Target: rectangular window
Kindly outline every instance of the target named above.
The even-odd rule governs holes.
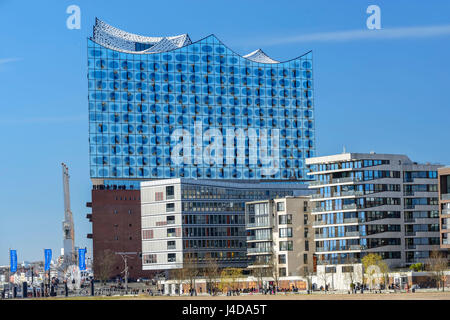
[[[279,276],[281,277],[285,277],[286,275],[286,268],[279,268]]]
[[[280,241],[279,244],[280,251],[292,251],[293,249],[293,241]]]
[[[326,267],[325,269],[326,273],[336,273],[336,267]]]
[[[167,249],[170,250],[176,249],[176,242],[174,241],[167,241]]]
[[[303,257],[304,258],[303,261],[304,259],[304,264],[307,264],[308,262],[308,254],[305,253]]]
[[[166,219],[166,221],[168,225],[171,224],[175,224],[175,216],[167,216]]]
[[[342,273],[352,273],[353,271],[353,266],[342,266]]]
[[[285,264],[286,262],[286,256],[287,255],[283,254],[278,256],[278,260],[279,264]]]
[[[305,240],[305,251],[309,251],[309,241],[307,240]]]
[[[167,237],[175,237],[176,235],[176,229],[174,228],[168,228],[167,231]]]
[[[279,237],[281,238],[292,237],[292,228],[279,228]]]
[[[153,237],[153,230],[142,230],[142,238],[143,240],[148,239],[152,239]]]
[[[166,189],[166,200],[169,200],[174,199],[174,186],[167,186]]]
[[[143,263],[146,264],[157,263],[157,255],[155,254],[146,254],[148,255],[143,255]]]
[[[285,209],[284,202],[278,202],[277,205],[277,211],[284,211]]]
[[[169,253],[168,256],[168,262],[176,262],[176,254],[174,253]]]
[[[166,206],[166,212],[173,212],[175,209],[175,204],[173,203],[167,203]]]
[[[288,214],[286,215],[279,215],[279,224],[292,224],[292,214]]]
[[[155,201],[162,201],[163,199],[163,192],[155,192]]]

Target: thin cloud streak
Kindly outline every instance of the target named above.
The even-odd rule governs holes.
[[[418,38],[442,36],[450,35],[450,25],[443,25],[439,26],[404,27],[398,28],[389,28],[377,30],[353,30],[317,33],[288,37],[284,37],[274,38],[267,41],[262,41],[267,45],[272,45],[307,42],[325,42],[332,41],[337,42],[346,41],[378,39],[389,39],[412,38]]]
[[[39,124],[60,123],[77,122],[82,120],[86,121],[88,117],[86,116],[88,115],[76,115],[78,116],[56,117],[40,117],[20,118],[0,119],[0,124],[19,124],[17,125],[24,124]]]
[[[12,63],[10,62],[15,62],[23,60],[22,58],[2,58],[4,59],[0,59],[0,65],[3,64]]]

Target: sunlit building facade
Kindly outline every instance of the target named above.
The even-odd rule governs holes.
[[[245,180],[307,180],[304,159],[315,155],[314,105],[313,96],[312,52],[285,62],[279,62],[269,57],[259,49],[243,57],[230,50],[213,34],[193,43],[187,34],[173,37],[144,37],[124,32],[97,19],[93,36],[88,41],[88,61],[90,172],[91,178],[128,179],[155,179],[181,177],[186,178]]]

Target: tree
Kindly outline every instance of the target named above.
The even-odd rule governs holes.
[[[362,258],[361,260],[364,269],[363,274],[367,274],[370,281],[371,290],[373,289],[373,285],[378,282],[380,274],[384,274],[384,275],[388,274],[389,270],[387,265],[379,254],[371,253]],[[384,281],[386,284],[386,279]]]
[[[100,280],[103,284],[107,283],[105,282],[110,279],[116,257],[114,253],[109,249],[108,249],[104,251],[94,259],[94,277],[98,280]]]
[[[242,275],[242,269],[238,268],[224,268],[221,273],[221,276],[219,286],[219,288],[222,292],[224,289],[231,290],[236,290],[237,288],[237,279],[239,279]]]
[[[409,269],[416,272],[423,271],[424,266],[423,263],[418,263],[410,265]]]
[[[445,289],[445,285],[447,278],[445,272],[448,266],[448,262],[447,258],[444,253],[436,250],[431,253],[429,258],[427,262],[429,271],[433,272],[432,273],[432,279],[435,280],[438,287],[442,286],[442,291],[446,290]]]
[[[179,289],[178,291],[180,296],[181,294],[183,281],[185,280],[186,276],[186,270],[184,266],[183,268],[175,269],[170,271],[170,278],[173,279],[177,280],[178,285]]]
[[[258,288],[260,291],[263,286],[263,278],[268,276],[269,274],[269,270],[267,266],[268,264],[267,259],[266,261],[267,256],[257,256],[253,262],[252,265],[252,274],[257,280],[258,284]]]
[[[308,293],[312,291],[312,277],[314,273],[312,272],[308,266],[305,266],[301,271],[301,276],[305,277],[307,280],[307,287]]]
[[[186,256],[183,262],[183,266],[184,271],[183,272],[186,279],[188,280],[189,284],[190,293],[192,294],[195,289],[195,281],[196,277],[200,274],[200,272],[197,259],[191,256]]]
[[[269,264],[269,270],[270,274],[274,281],[276,286],[275,293],[278,289],[279,285],[279,279],[280,275],[279,271],[277,255],[273,252],[272,253],[270,256],[268,266]]]
[[[208,254],[207,263],[203,271],[207,284],[207,290],[209,290],[211,295],[215,295],[218,288],[217,287],[217,281],[220,275],[220,270],[218,262],[217,264],[217,259],[213,258],[209,255]]]

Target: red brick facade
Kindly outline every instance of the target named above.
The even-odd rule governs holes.
[[[104,250],[110,249],[113,252],[141,252],[141,225],[140,190],[92,190],[92,203],[88,203],[88,207],[92,207],[92,215],[87,214],[92,224],[92,234],[87,236],[93,240],[93,250],[94,266],[96,259],[100,262],[100,256]],[[129,279],[136,279],[140,277],[149,278],[153,277],[153,271],[142,271],[142,261],[139,255],[135,255],[133,259],[128,259]],[[111,278],[115,278],[119,276],[123,277],[124,263],[121,257],[118,254],[115,259],[111,274]]]

